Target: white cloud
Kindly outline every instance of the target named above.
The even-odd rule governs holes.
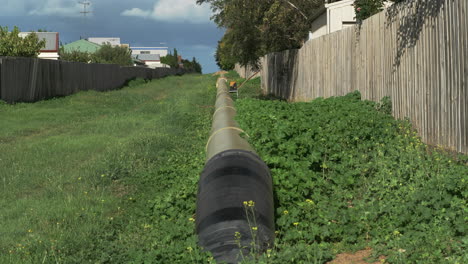
[[[179,22],[202,23],[208,23],[211,15],[211,11],[209,6],[205,5],[201,6],[196,4],[196,0],[160,0],[155,3],[152,10],[143,10],[138,8],[134,8],[123,11],[120,15],[127,16],[133,16],[145,18],[149,18],[160,21]]]
[[[43,16],[48,15],[54,15],[72,17],[77,17],[83,14],[79,12],[83,10],[83,6],[76,1],[72,0],[47,0],[41,4],[37,3],[35,5],[32,9],[29,10],[28,14],[33,15],[39,15]],[[90,10],[90,6],[88,6],[88,10]]]
[[[131,8],[133,9],[126,10],[121,13],[121,15],[126,16],[133,16],[146,18],[150,16],[151,15],[151,11],[145,11],[139,8]]]

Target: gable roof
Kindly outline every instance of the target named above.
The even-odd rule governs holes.
[[[84,39],[80,39],[80,40],[75,41],[67,44],[63,46],[63,47],[66,52],[78,51],[82,52],[86,52],[93,53],[100,49],[101,45],[99,45],[95,43],[90,42]]]

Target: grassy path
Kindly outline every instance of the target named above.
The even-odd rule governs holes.
[[[209,132],[214,96],[214,76],[188,75],[181,77],[171,77],[144,84],[138,83],[117,91],[103,93],[93,92],[84,92],[68,97],[30,104],[0,105],[0,243],[0,263],[159,263],[190,262],[207,256],[200,256],[195,245],[194,226],[190,219],[195,209],[196,184],[204,162],[204,145]]]

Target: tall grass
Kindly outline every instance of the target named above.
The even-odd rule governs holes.
[[[191,218],[195,208],[196,183],[204,161],[203,147],[209,132],[215,89],[215,77],[198,75],[187,75],[131,85],[118,91],[100,93],[92,91],[82,92],[68,97],[39,102],[32,104],[0,105],[0,263],[163,263],[167,260],[189,261],[207,257],[197,253],[192,259],[187,253],[186,247],[197,248]],[[177,247],[170,244],[179,239]],[[180,221],[175,229],[171,225]]]

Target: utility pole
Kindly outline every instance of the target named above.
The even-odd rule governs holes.
[[[86,31],[85,28],[87,27],[86,22],[86,18],[89,13],[91,13],[92,12],[88,10],[88,8],[91,4],[91,2],[86,0],[82,1],[77,3],[83,5],[83,11],[80,11],[80,12],[83,16],[83,25],[84,31]],[[82,37],[85,39],[86,39],[86,33],[84,32],[83,36],[81,37],[80,35],[80,39],[82,39]]]
[[[79,2],[79,4],[83,5],[83,11],[79,12],[82,13],[84,17],[88,16],[86,15],[92,12],[90,11],[88,11],[87,8],[91,3],[88,1],[81,1],[83,2]]]

